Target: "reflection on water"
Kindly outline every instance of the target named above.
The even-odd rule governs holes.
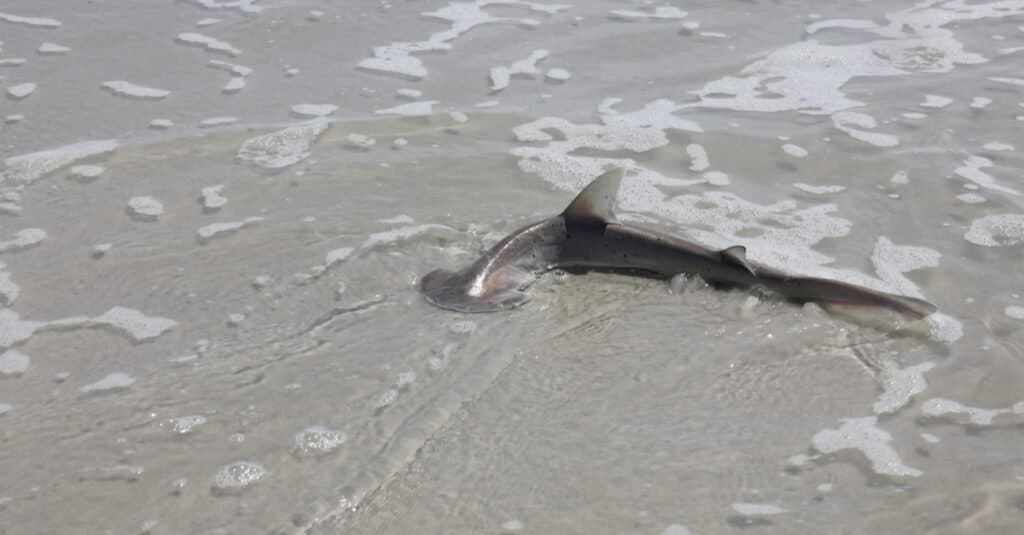
[[[0,532],[533,532],[719,533],[749,528],[821,534],[842,526],[889,533],[1009,531],[1020,522],[1024,290],[1019,273],[1024,232],[1020,145],[1024,81],[1014,69],[1024,49],[1024,2],[817,3],[813,10],[774,3],[578,4],[485,0],[425,3],[215,0],[118,6],[15,0],[0,13],[0,117],[0,441]],[[509,313],[465,316],[428,307],[414,288],[419,276],[435,268],[459,266],[521,224],[562,210],[575,191],[613,164],[630,170],[616,205],[622,219],[659,227],[718,248],[742,243],[756,262],[928,299],[941,310],[911,330],[894,332],[761,295],[605,273],[546,275],[529,289],[530,303]]]

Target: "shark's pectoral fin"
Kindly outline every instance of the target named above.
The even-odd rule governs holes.
[[[724,263],[733,265],[742,268],[751,275],[756,276],[756,272],[746,259],[746,247],[739,245],[724,249],[719,252],[721,258]]]

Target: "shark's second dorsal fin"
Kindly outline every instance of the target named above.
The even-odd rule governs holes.
[[[737,266],[742,268],[752,275],[757,276],[753,268],[748,262],[746,258],[746,250],[744,246],[740,245],[736,245],[724,249],[719,252],[721,258],[723,262]]]
[[[614,168],[596,178],[578,194],[561,215],[568,221],[596,223],[608,223],[616,221],[613,210],[613,206],[618,192],[623,175],[622,168]]]

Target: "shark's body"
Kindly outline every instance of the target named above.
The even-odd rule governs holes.
[[[463,312],[492,312],[516,307],[526,301],[525,288],[541,273],[556,268],[585,268],[641,270],[668,277],[684,273],[697,274],[709,282],[743,287],[764,286],[794,301],[811,301],[826,305],[866,306],[887,308],[913,318],[923,317],[935,311],[934,305],[919,299],[882,292],[834,280],[789,275],[779,270],[747,261],[743,245],[717,251],[664,233],[618,222],[611,209],[621,181],[621,171],[614,170],[596,179],[582,191],[563,213],[521,228],[500,241],[477,260],[459,271],[436,270],[421,278],[421,290],[428,302],[442,308]]]

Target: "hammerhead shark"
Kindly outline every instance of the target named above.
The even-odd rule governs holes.
[[[561,214],[522,227],[501,240],[471,264],[458,271],[437,269],[422,277],[419,287],[426,301],[440,308],[469,313],[493,312],[517,307],[527,300],[526,288],[542,273],[556,268],[642,271],[664,277],[671,277],[685,273],[696,274],[712,284],[742,287],[765,287],[792,301],[856,307],[879,307],[892,310],[915,320],[937,311],[935,305],[916,298],[887,293],[835,280],[791,275],[777,269],[749,261],[741,244],[716,250],[660,232],[617,221],[612,209],[622,178],[621,169],[614,169],[600,176],[583,189]]]

